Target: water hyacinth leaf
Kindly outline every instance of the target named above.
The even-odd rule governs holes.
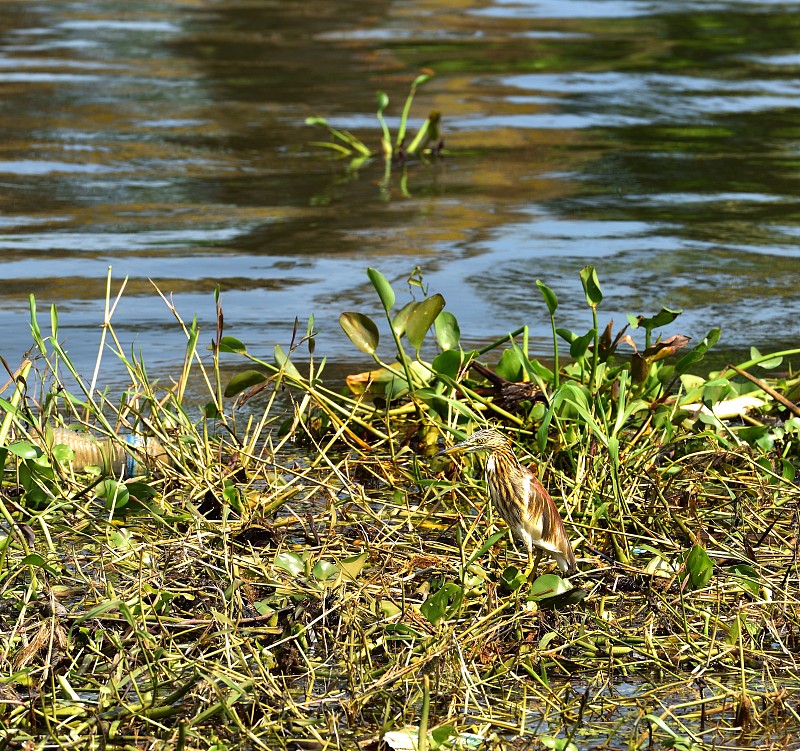
[[[527,580],[524,572],[512,565],[506,567],[501,574],[501,581],[505,589],[510,592],[517,591]]]
[[[387,312],[393,308],[395,303],[395,293],[388,280],[381,272],[373,268],[367,268],[367,274],[378,294],[384,308]]]
[[[463,600],[463,592],[461,587],[452,582],[447,582],[435,593],[430,595],[420,607],[420,611],[432,625],[436,626],[443,620],[450,618],[459,608]]]
[[[339,562],[339,567],[344,577],[353,580],[360,574],[369,557],[369,552],[364,552],[364,553],[354,556],[349,557]]]
[[[506,380],[516,383],[521,381],[524,368],[518,353],[512,346],[503,351],[499,361],[495,367],[495,373]]]
[[[373,355],[376,353],[380,338],[379,332],[375,323],[366,315],[356,312],[345,312],[340,315],[339,319],[340,325],[353,344],[362,352]]]
[[[783,356],[778,356],[773,358],[765,359],[758,363],[758,366],[764,369],[772,369],[779,366],[783,361]],[[752,346],[750,349],[750,360],[759,360],[762,358],[762,354],[756,347]]]
[[[663,306],[658,313],[651,317],[628,315],[627,318],[632,328],[637,328],[640,326],[648,331],[665,326],[672,322],[682,313],[682,309],[673,310]]]
[[[41,569],[55,576],[59,573],[56,569],[48,565],[43,557],[37,553],[30,553],[21,560],[21,565],[31,566],[35,568]]]
[[[296,576],[305,572],[305,563],[299,555],[289,551],[285,551],[277,554],[274,563],[277,568],[281,569],[294,576]]]
[[[590,329],[585,335],[577,337],[570,343],[570,355],[577,361],[582,360],[585,356],[589,346],[594,339],[595,333],[595,329]]]
[[[64,444],[55,444],[52,448],[52,455],[60,464],[68,464],[74,460],[74,451],[68,446]]]
[[[459,347],[460,339],[460,328],[456,318],[450,311],[442,311],[435,319],[434,324],[436,337],[440,347],[445,350],[451,350]]]
[[[239,513],[241,513],[243,509],[242,500],[242,491],[231,481],[226,479],[222,494],[223,500],[233,509]]]
[[[247,354],[246,346],[239,340],[231,336],[223,336],[220,340],[218,348],[220,352],[244,354]]]
[[[597,307],[602,301],[603,297],[596,271],[593,266],[585,266],[580,273],[580,277],[588,304],[593,308]]]
[[[745,591],[758,596],[759,587],[758,576],[753,567],[747,564],[737,564],[732,566],[728,569],[729,573],[736,579],[738,585]]]
[[[557,297],[550,287],[545,284],[541,280],[537,280],[536,283],[544,299],[549,311],[549,315],[553,317],[558,307],[558,302]]]
[[[570,583],[555,574],[543,574],[536,579],[531,585],[528,599],[533,600],[539,600],[548,597],[552,597],[569,591],[572,587]]]
[[[326,581],[337,575],[339,572],[339,567],[331,562],[323,560],[318,560],[311,572],[318,581]]]
[[[444,297],[440,294],[436,294],[420,302],[411,313],[407,321],[406,334],[408,340],[418,354],[424,340],[425,336],[433,323],[442,310],[445,304]]]
[[[213,402],[208,402],[202,407],[203,415],[208,419],[218,419],[222,417],[222,415],[216,404]]]
[[[538,740],[544,747],[558,751],[578,751],[578,747],[566,738],[558,738],[551,736],[540,736]]]
[[[403,306],[393,318],[391,324],[394,331],[399,337],[405,335],[408,318],[418,303],[417,301],[411,301]]]
[[[703,340],[694,347],[692,351],[683,356],[675,365],[675,372],[681,375],[687,372],[694,365],[701,361],[707,352],[719,339],[721,332],[719,328],[713,328]]]
[[[686,559],[686,568],[689,573],[691,585],[693,589],[699,589],[707,585],[713,575],[713,563],[702,546],[697,544],[692,547]]]
[[[284,372],[295,379],[301,380],[302,378],[300,373],[291,361],[280,345],[275,345],[274,350],[274,359],[279,368],[283,369]]]
[[[224,391],[224,397],[233,397],[245,390],[266,381],[267,377],[264,373],[253,369],[248,369],[233,376],[228,383]]]
[[[97,496],[105,501],[105,507],[108,509],[114,508],[119,509],[123,508],[129,502],[129,492],[125,484],[112,479],[104,479],[97,487]]]
[[[8,451],[22,459],[34,459],[41,454],[41,450],[30,443],[23,441],[19,441],[8,446]]]
[[[432,363],[433,370],[440,376],[446,376],[451,379],[456,380],[461,369],[462,361],[462,354],[460,350],[451,349],[443,352],[436,356]]]

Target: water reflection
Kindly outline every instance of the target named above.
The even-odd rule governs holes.
[[[208,340],[213,334],[213,289],[220,284],[229,332],[265,350],[290,340],[295,317],[317,316],[318,351],[339,358],[352,353],[335,320],[343,309],[378,307],[363,272],[368,264],[379,267],[399,284],[419,264],[432,290],[442,292],[470,340],[491,339],[527,322],[546,353],[548,320],[534,280],[544,278],[560,295],[563,326],[588,328],[576,272],[588,262],[597,265],[607,298],[600,313],[621,322],[625,313],[652,313],[662,304],[687,310],[678,329],[696,337],[721,324],[726,347],[780,346],[797,341],[798,215],[798,94],[795,81],[800,63],[800,23],[797,4],[621,2],[481,2],[473,0],[278,4],[262,0],[121,6],[111,1],[51,3],[5,2],[0,41],[0,183],[2,187],[0,353],[13,363],[28,348],[27,295],[34,291],[41,309],[58,302],[66,345],[78,364],[89,371],[99,339],[107,268],[131,279],[114,319],[123,343],[135,342],[157,366],[181,362],[182,335],[148,279],[170,294],[186,319],[197,315]],[[393,98],[393,128],[410,79],[425,65],[438,74],[417,96],[416,123],[435,107],[443,113],[449,157],[436,164],[416,164],[384,181],[382,164],[372,163],[353,171],[307,146],[319,133],[302,124],[308,114],[323,114],[342,127],[354,128],[377,147],[373,91],[385,88]]]

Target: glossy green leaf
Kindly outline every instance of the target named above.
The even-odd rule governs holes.
[[[536,283],[544,299],[549,311],[550,316],[553,317],[558,307],[558,301],[556,296],[552,289],[545,284],[541,280],[537,280]]]
[[[433,370],[439,375],[445,376],[451,379],[456,380],[461,369],[463,358],[460,350],[451,349],[443,352],[436,356],[432,363]]]
[[[451,617],[459,608],[463,600],[463,592],[461,587],[451,582],[447,582],[435,593],[428,596],[426,600],[420,607],[420,611],[432,625],[436,625],[442,621]]]
[[[512,565],[506,567],[501,574],[501,581],[503,586],[507,591],[512,592],[516,591],[525,584],[527,580],[524,572],[520,570],[516,567]]]
[[[55,444],[52,448],[53,457],[61,464],[68,464],[74,460],[74,451],[69,446],[62,444]]]
[[[445,743],[452,737],[456,736],[456,731],[453,725],[447,724],[439,727],[431,731],[431,737],[434,743],[438,746]]]
[[[207,402],[202,408],[204,416],[208,419],[218,419],[222,416],[220,411],[217,406],[214,402]]]
[[[402,336],[405,334],[407,325],[408,318],[419,302],[415,301],[411,301],[402,307],[394,317],[391,324],[393,329],[398,336]]]
[[[369,552],[364,552],[364,553],[354,556],[349,557],[339,562],[339,567],[342,573],[345,578],[354,579],[360,574],[369,557]]]
[[[444,350],[450,350],[459,348],[461,331],[456,318],[450,311],[441,311],[434,321],[435,332],[438,344]]]
[[[367,268],[367,274],[378,294],[384,308],[387,312],[393,308],[395,303],[395,293],[388,280],[381,272],[373,268]]]
[[[594,341],[595,329],[590,329],[585,335],[577,337],[570,343],[570,356],[574,358],[576,361],[580,361],[586,356],[589,346]]]
[[[632,328],[636,328],[640,326],[648,331],[665,326],[672,322],[682,313],[681,309],[673,310],[663,306],[658,313],[650,317],[629,315],[628,320]]]
[[[339,567],[330,561],[320,560],[314,565],[312,572],[313,576],[319,581],[326,581],[336,576],[339,572]]]
[[[767,359],[765,359],[758,363],[758,367],[768,370],[773,369],[782,364],[783,360],[783,356],[778,356]],[[757,360],[762,357],[762,353],[755,347],[750,347],[750,360]]]
[[[7,447],[9,452],[23,459],[34,459],[41,454],[41,450],[30,443],[25,441],[20,441],[11,444]]]
[[[702,546],[697,544],[692,547],[686,559],[686,567],[690,577],[691,587],[694,589],[699,589],[707,585],[713,575],[713,563]]]
[[[737,564],[730,567],[728,571],[736,580],[738,585],[745,591],[758,596],[759,588],[759,582],[758,575],[752,566],[745,564]]]
[[[701,361],[706,353],[720,338],[721,332],[719,328],[713,328],[702,341],[695,346],[692,351],[681,357],[675,365],[675,372],[681,375],[687,372],[692,366]]]
[[[276,567],[283,570],[292,575],[296,576],[305,572],[305,563],[300,556],[295,553],[289,551],[285,551],[277,554],[274,562]]]
[[[280,368],[287,374],[295,379],[302,380],[302,376],[298,370],[291,361],[288,354],[287,355],[279,344],[274,346],[273,354],[276,365]]]
[[[246,346],[239,340],[230,336],[224,336],[220,339],[219,346],[219,352],[246,354],[247,352]]]
[[[502,353],[499,361],[494,369],[496,374],[502,378],[511,382],[516,383],[521,381],[524,367],[518,352],[514,347],[509,347]]]
[[[444,299],[441,294],[436,294],[420,302],[411,313],[407,321],[406,334],[409,342],[418,353],[424,340],[425,336],[433,323],[442,310],[445,304]]]
[[[545,747],[557,751],[578,751],[578,747],[566,738],[558,738],[551,736],[540,736],[538,739],[541,744]]]
[[[100,482],[96,489],[97,496],[105,500],[105,507],[108,509],[120,509],[127,505],[129,498],[129,492],[125,484],[109,478]]]
[[[233,376],[228,383],[224,391],[224,397],[232,397],[237,395],[243,391],[261,383],[267,380],[267,375],[257,370],[249,369],[238,373]]]
[[[555,574],[543,574],[536,579],[532,584],[528,595],[528,599],[533,600],[539,600],[548,597],[552,597],[569,591],[572,587],[570,583]]]
[[[356,312],[345,312],[340,315],[339,320],[341,326],[345,333],[351,341],[360,351],[374,355],[377,350],[380,337],[378,329],[375,323],[366,315]]]
[[[596,307],[602,302],[603,296],[595,268],[591,266],[586,266],[581,270],[580,275],[581,282],[584,290],[587,302],[592,308]]]

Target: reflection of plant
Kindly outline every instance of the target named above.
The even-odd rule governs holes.
[[[306,124],[323,126],[330,136],[330,141],[314,141],[313,145],[319,146],[353,158],[353,166],[357,166],[367,160],[381,154],[387,162],[403,162],[409,159],[438,154],[442,147],[440,132],[440,116],[438,112],[431,112],[409,144],[405,144],[410,110],[417,88],[427,82],[435,74],[429,70],[424,70],[412,83],[401,115],[396,137],[392,139],[389,128],[384,118],[384,113],[389,104],[389,96],[383,91],[377,91],[377,102],[378,106],[376,116],[382,132],[380,152],[373,150],[360,139],[348,131],[332,127],[325,118],[314,116],[306,119]]]

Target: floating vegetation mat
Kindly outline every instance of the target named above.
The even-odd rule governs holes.
[[[543,402],[508,370],[465,367],[417,389],[409,362],[402,363],[407,391],[390,382],[382,400],[325,390],[313,359],[306,376],[280,351],[260,370],[243,371],[222,388],[218,358],[224,350],[251,358],[243,344],[222,334],[222,312],[210,366],[199,360],[196,327],[185,326],[188,346],[184,371],[167,389],[150,382],[143,364],[111,346],[129,369],[132,384],[115,404],[75,371],[57,339],[33,330],[42,360],[23,363],[3,393],[2,451],[5,468],[0,514],[0,749],[76,748],[185,749],[513,749],[788,748],[800,742],[800,573],[798,558],[797,428],[790,407],[796,383],[790,374],[755,382],[733,371],[651,393],[625,369],[604,371],[597,343],[559,372],[560,382],[542,381]],[[526,560],[486,501],[480,460],[435,457],[436,450],[488,421],[512,437],[519,459],[534,463],[561,510],[580,571],[567,577],[544,568],[530,585],[520,574]],[[745,394],[762,399],[759,411],[728,418],[713,409]],[[199,408],[183,404],[190,373],[207,383],[210,402]],[[370,328],[353,313],[348,322],[354,335]]]

